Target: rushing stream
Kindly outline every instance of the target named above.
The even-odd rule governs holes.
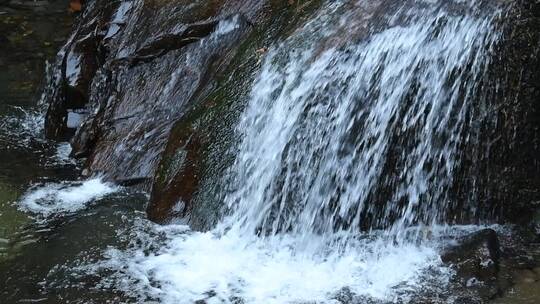
[[[100,176],[78,181],[80,163],[69,158],[69,145],[44,141],[40,108],[7,103],[1,105],[0,157],[0,275],[4,277],[0,295],[12,302],[65,303],[106,303],[129,302],[154,303],[311,303],[404,303],[443,292],[455,273],[441,262],[440,251],[457,237],[477,229],[481,226],[459,226],[447,221],[456,211],[449,194],[460,159],[460,145],[473,139],[472,103],[484,94],[483,83],[493,47],[499,37],[500,8],[471,1],[460,1],[449,6],[428,0],[397,9],[368,34],[348,1],[327,1],[307,22],[286,39],[268,49],[235,130],[237,144],[233,148],[236,159],[222,176],[216,177],[222,189],[223,216],[215,228],[205,232],[193,231],[180,221],[161,226],[147,221],[143,210],[147,195],[105,182]],[[175,208],[182,210],[186,204],[180,200]],[[32,171],[24,175],[18,170]]]

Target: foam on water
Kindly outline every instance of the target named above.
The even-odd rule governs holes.
[[[299,239],[285,235],[278,238],[264,239],[231,233],[219,235],[214,232],[190,232],[186,226],[169,226],[162,228],[154,228],[167,237],[164,243],[156,244],[155,236],[143,235],[133,242],[137,244],[129,250],[110,249],[105,253],[109,259],[92,266],[94,272],[105,269],[114,270],[115,274],[102,284],[116,286],[130,295],[137,297],[142,301],[155,298],[161,303],[190,303],[205,299],[210,303],[229,303],[241,298],[246,303],[305,303],[331,301],[344,287],[354,294],[376,299],[395,299],[402,290],[413,290],[423,282],[423,271],[428,270],[436,271],[440,282],[444,284],[449,277],[450,271],[442,267],[437,251],[430,246],[409,244],[391,245],[379,238],[365,238],[346,245],[338,240],[330,241],[314,235],[310,239],[311,244],[299,244]],[[152,243],[161,248],[156,252],[149,253],[141,248],[149,248]]]
[[[35,187],[27,192],[18,203],[21,210],[47,217],[53,215],[60,213],[71,213],[86,208],[88,204],[103,197],[119,190],[119,188],[111,184],[104,182],[100,177],[87,180],[80,183],[51,183]]]
[[[222,20],[219,21],[216,31],[213,34],[213,36],[219,36],[227,34],[233,31],[239,27],[238,16],[234,16],[234,17]]]
[[[115,288],[145,303],[192,303],[203,300],[207,303],[235,303],[240,298],[245,303],[342,303],[335,300],[345,291],[363,302],[370,301],[385,303],[409,303],[413,294],[424,294],[447,285],[454,272],[442,264],[439,254],[441,248],[455,244],[456,238],[487,228],[503,232],[505,227],[495,226],[434,226],[429,229],[430,237],[420,243],[400,243],[390,242],[383,231],[376,231],[369,234],[359,234],[353,242],[344,235],[335,235],[331,238],[314,235],[301,239],[287,235],[264,239],[231,231],[223,235],[216,231],[204,232],[195,232],[182,225],[161,226],[145,221],[136,221],[128,231],[122,231],[119,235],[127,236],[131,244],[128,249],[109,248],[105,253],[106,259],[96,263],[72,268],[75,272],[98,275],[103,278],[98,288]]]
[[[75,165],[78,163],[75,159],[70,156],[72,151],[72,149],[71,145],[67,142],[62,142],[64,143],[60,143],[56,144],[56,150],[53,158],[51,164],[60,165]]]
[[[78,165],[76,159],[69,157],[72,149],[68,142],[55,142],[46,139],[44,135],[44,115],[42,111],[29,109],[24,109],[20,107],[12,107],[14,111],[12,111],[7,115],[0,117],[0,142],[5,150],[18,149],[27,150],[31,145],[34,146],[34,152],[40,156],[47,167],[53,167]]]

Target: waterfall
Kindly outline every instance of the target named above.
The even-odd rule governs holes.
[[[209,232],[194,232],[175,225],[157,228],[162,237],[158,252],[148,253],[155,236],[138,237],[139,245],[127,250],[110,249],[107,253],[109,258],[97,268],[118,269],[118,277],[110,278],[117,287],[134,296],[169,303],[191,303],[199,300],[214,303],[333,303],[345,290],[355,296],[394,302],[404,301],[403,292],[411,293],[427,280],[436,285],[445,284],[451,274],[440,262],[436,237],[420,241],[403,236],[417,227],[427,227],[436,235],[437,227],[452,215],[450,191],[460,159],[460,146],[469,138],[472,106],[484,89],[481,84],[489,64],[490,53],[498,37],[496,26],[497,8],[480,2],[452,1],[376,1],[372,4],[348,1],[330,1],[303,26],[278,45],[274,45],[265,56],[260,73],[253,85],[251,95],[237,127],[236,159],[223,178],[224,202],[228,211],[216,228]]]
[[[447,192],[452,187],[453,173],[459,161],[459,146],[467,136],[469,115],[489,63],[489,53],[497,36],[492,23],[493,15],[475,13],[460,15],[439,7],[401,9],[394,14],[389,26],[366,39],[343,35],[354,28],[354,10],[338,2],[322,12],[268,55],[260,75],[254,85],[251,98],[238,126],[238,133],[241,138],[236,161],[230,171],[233,188],[226,199],[232,214],[225,222],[248,233],[263,229],[270,235],[286,232],[299,235],[307,233],[330,234],[341,229],[353,234],[363,227],[375,228],[393,226],[392,231],[398,232],[414,224],[431,225],[445,222],[450,199]],[[372,223],[364,224],[370,215],[375,218]]]

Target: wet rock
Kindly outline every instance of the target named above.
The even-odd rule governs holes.
[[[458,241],[459,245],[448,249],[441,257],[443,262],[450,265],[456,271],[456,275],[461,285],[466,288],[475,290],[475,294],[479,294],[482,299],[491,299],[501,294],[503,289],[500,285],[499,279],[500,257],[500,247],[497,234],[493,229],[485,229],[464,238]]]
[[[192,206],[185,204],[191,202],[199,186],[201,171],[201,145],[199,137],[192,129],[183,130],[178,127],[172,133],[176,139],[168,145],[160,164],[156,178],[157,181],[152,190],[152,202],[147,211],[149,219],[159,222],[163,222],[171,220],[175,218],[185,218],[189,213]]]
[[[238,10],[231,12],[227,11],[229,1],[199,1],[190,6],[142,0],[116,2],[112,4],[108,1],[87,1],[74,34],[59,54],[55,70],[51,74],[50,85],[44,99],[49,105],[46,120],[46,133],[49,138],[63,139],[72,136],[74,124],[69,124],[68,113],[81,112],[89,113],[76,130],[72,143],[74,157],[88,157],[88,168],[91,173],[102,172],[113,180],[147,180],[152,178],[173,123],[187,111],[205,86],[209,85],[216,66],[226,63],[227,55],[251,26],[246,16],[254,16],[252,9],[260,10],[261,5],[254,6],[250,1],[233,1]]]
[[[84,108],[87,102],[89,88],[98,66],[98,60],[96,50],[96,45],[97,41],[95,36],[88,36],[74,42],[65,59],[65,78],[67,107],[71,109],[77,109]]]
[[[72,136],[75,132],[75,128],[69,128],[67,124],[68,112],[75,110],[80,110],[85,108],[90,98],[90,88],[97,70],[103,63],[103,51],[99,46],[103,38],[103,32],[110,26],[109,23],[117,3],[107,5],[104,1],[89,1],[84,11],[78,18],[76,29],[68,41],[57,55],[56,63],[49,72],[48,83],[42,98],[44,103],[48,104],[45,122],[46,137],[65,140]]]
[[[501,37],[497,45],[493,46],[493,54],[488,76],[486,75],[486,84],[494,87],[484,96],[480,96],[471,117],[475,121],[471,126],[474,130],[471,143],[463,149],[462,162],[455,179],[457,184],[455,194],[457,201],[466,202],[475,201],[475,206],[458,203],[455,215],[471,221],[470,216],[528,225],[539,206],[540,196],[540,181],[537,177],[540,172],[540,134],[539,130],[540,116],[540,107],[538,101],[540,97],[540,59],[538,55],[540,51],[540,22],[536,10],[538,4],[537,0],[521,0],[513,2],[505,15],[499,20]]]
[[[211,108],[219,107],[218,103],[212,104],[208,97],[218,86],[227,73],[231,73],[243,62],[234,61],[235,56],[246,53],[245,46],[250,45],[249,57],[254,58],[255,50],[265,46],[245,41],[251,37],[278,36],[279,31],[290,26],[293,19],[301,15],[284,3],[276,2],[237,0],[210,1],[204,0],[184,3],[143,0],[113,2],[96,0],[85,2],[72,37],[58,54],[58,58],[49,76],[49,83],[43,98],[48,107],[46,118],[46,133],[49,138],[64,139],[71,137],[74,157],[87,157],[86,174],[103,173],[108,179],[148,189],[152,186],[165,192],[153,191],[154,201],[164,201],[148,211],[155,220],[172,217],[167,212],[179,201],[186,201],[185,212],[191,210],[189,201],[197,190],[203,156],[210,144],[200,127],[189,126],[197,116]],[[171,173],[163,184],[155,176],[159,164],[171,159],[170,155],[163,156],[164,150],[176,155],[182,154],[174,150],[183,146],[190,162],[178,167],[188,170]],[[170,136],[174,126],[179,121],[187,126],[186,137]],[[73,113],[85,115],[81,120],[73,120]],[[249,71],[258,64],[256,60],[248,64]],[[236,75],[249,80],[249,75]],[[247,91],[247,81],[241,89]],[[271,25],[270,20],[282,22]],[[231,88],[232,93],[241,88]],[[220,122],[215,120],[213,126]]]
[[[213,20],[211,21],[188,25],[181,27],[181,31],[177,33],[173,33],[159,36],[150,41],[139,49],[135,53],[130,59],[133,66],[142,61],[149,61],[157,57],[162,56],[171,51],[180,49],[189,44],[199,41],[204,38],[210,36],[215,30],[220,21]]]
[[[447,291],[450,298],[456,298],[455,303],[486,303],[492,301],[496,303],[509,303],[504,300],[515,298],[516,293],[527,293],[527,290],[539,282],[540,277],[535,270],[540,263],[540,248],[538,243],[527,239],[520,227],[516,226],[511,229],[507,228],[496,232],[491,229],[485,229],[466,236],[456,241],[456,245],[446,249],[441,256],[443,262],[447,264],[456,272]]]

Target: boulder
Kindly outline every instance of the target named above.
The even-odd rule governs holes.
[[[49,138],[64,139],[72,137],[73,155],[77,157],[88,157],[87,170],[89,174],[103,173],[110,179],[118,181],[146,181],[152,179],[172,125],[188,111],[197,95],[212,77],[213,67],[223,64],[228,54],[251,27],[247,17],[257,13],[248,10],[259,10],[261,6],[246,0],[244,5],[232,0],[239,9],[234,12],[225,11],[232,5],[225,5],[227,1],[197,1],[188,6],[181,1],[166,3],[159,1],[114,1],[86,1],[71,39],[59,53],[43,98],[48,105],[46,120],[46,133]],[[71,113],[83,115],[78,124],[69,118]]]
[[[499,277],[500,259],[500,247],[497,234],[493,229],[485,229],[467,236],[458,241],[458,245],[450,248],[441,256],[442,261],[452,267],[456,272],[457,278],[462,287],[469,289],[474,289],[481,298],[486,299],[491,299],[501,294],[503,289],[498,282]]]

